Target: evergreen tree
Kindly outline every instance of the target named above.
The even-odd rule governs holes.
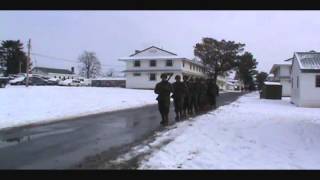
[[[261,90],[262,87],[264,82],[265,82],[268,76],[268,73],[264,72],[260,72],[258,73],[257,73],[256,77],[256,81],[258,85],[258,89]]]
[[[224,74],[235,67],[235,62],[237,58],[242,51],[245,44],[237,43],[233,41],[229,41],[223,40],[219,41],[215,39],[206,37],[207,38],[203,38],[201,43],[197,43],[195,47],[194,48],[194,55],[200,59],[207,68],[206,69],[206,73],[207,73],[209,77],[213,78],[214,83],[216,83],[217,77],[218,75],[222,75]]]
[[[237,64],[238,68],[239,77],[243,82],[247,90],[254,90],[255,85],[254,76],[256,75],[257,71],[255,70],[258,63],[253,57],[253,55],[249,52],[245,52],[243,55],[239,56],[239,57],[236,64]]]
[[[6,72],[7,76],[9,74],[25,73],[26,71],[27,57],[24,51],[23,50],[23,45],[18,39],[17,41],[13,40],[7,40],[1,42],[0,51],[0,61],[5,62],[2,64],[5,64],[6,68]]]

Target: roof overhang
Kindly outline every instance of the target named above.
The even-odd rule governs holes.
[[[125,61],[140,60],[168,60],[179,59],[183,59],[187,60],[188,59],[183,57],[177,56],[152,56],[148,57],[144,56],[145,57],[125,57],[117,59],[120,61]]]
[[[291,64],[274,64],[271,69],[269,73],[273,73],[275,70],[281,66],[291,66]]]

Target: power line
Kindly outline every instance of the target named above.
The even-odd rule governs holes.
[[[31,53],[32,55],[46,58],[59,60],[62,61],[76,63],[78,63],[76,64],[81,63],[76,60],[72,60],[64,58],[57,57],[45,55],[37,53]],[[101,62],[101,66],[108,67],[112,66],[115,67],[123,67],[125,66],[119,65],[112,65],[102,64]]]

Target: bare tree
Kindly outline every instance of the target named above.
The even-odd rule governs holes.
[[[80,55],[79,60],[80,64],[81,62],[80,69],[80,75],[82,75],[86,77],[87,78],[93,78],[97,77],[100,73],[101,69],[101,64],[97,57],[96,58],[96,54],[93,52],[84,51],[82,55]]]

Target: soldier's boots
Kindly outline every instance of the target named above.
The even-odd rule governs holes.
[[[161,122],[160,123],[161,125],[166,126],[170,123],[169,122],[168,115],[162,115],[163,118]]]
[[[176,114],[175,120],[177,121],[180,121],[181,119],[181,113],[179,112],[177,113]]]
[[[167,126],[169,124],[168,121],[161,121],[160,124],[164,126]]]

